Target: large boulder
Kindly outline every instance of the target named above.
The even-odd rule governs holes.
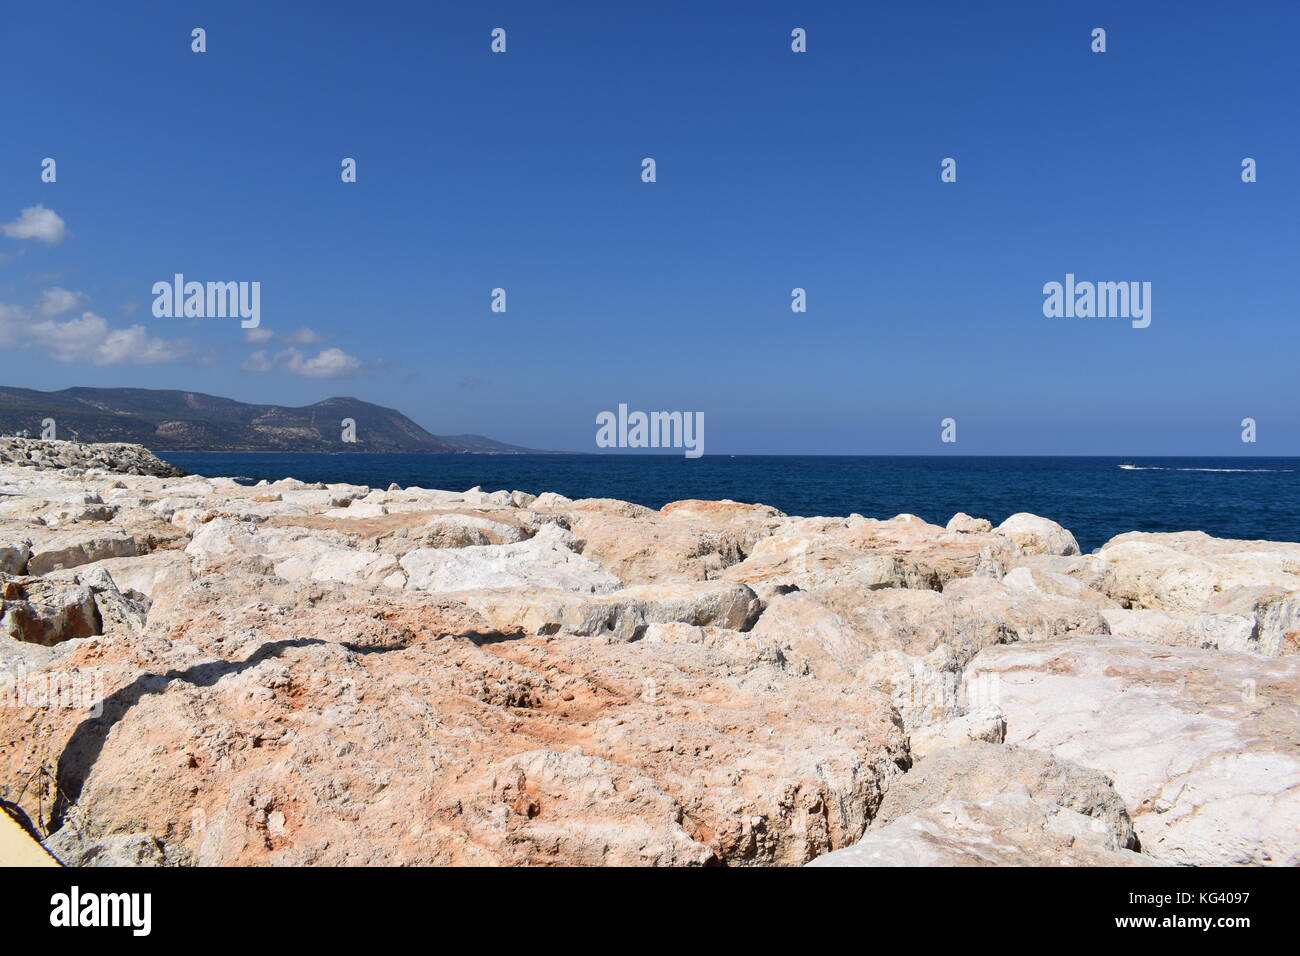
[[[454,548],[519,543],[531,535],[518,525],[477,515],[457,513],[435,515],[427,523],[411,531],[408,536],[412,550],[417,547],[434,548]]]
[[[668,503],[660,509],[662,514],[673,518],[729,531],[738,538],[742,553],[747,554],[758,541],[768,536],[785,523],[788,517],[777,509],[766,505],[737,502],[729,499],[713,500],[685,499]]]
[[[1132,822],[1121,797],[1103,773],[1060,759],[1047,752],[986,742],[973,742],[961,747],[937,751],[916,762],[908,773],[894,781],[872,825],[875,830],[899,818],[951,800],[982,802],[1003,793],[1028,791],[1028,795],[1073,810],[1103,822],[1117,848],[1137,849],[1137,841]]]
[[[0,708],[0,772],[43,764],[56,770],[52,781],[36,780],[23,796],[23,809],[70,844],[109,859],[187,860],[203,865],[526,864],[797,865],[859,839],[906,756],[905,740],[883,695],[845,690],[793,673],[779,663],[700,644],[608,643],[583,637],[539,637],[481,642],[464,630],[473,616],[432,596],[406,592],[371,597],[327,585],[273,613],[266,591],[246,597],[218,570],[196,581],[161,627],[171,639],[89,640],[46,668],[60,672],[93,664],[106,674],[107,692],[99,718],[54,709]],[[285,599],[306,585],[279,583]],[[383,653],[360,653],[361,639]]]
[[[1005,720],[998,708],[977,706],[968,712],[944,722],[914,729],[909,738],[909,748],[914,758],[920,758],[941,750],[965,746],[977,742],[999,744],[1004,742],[1006,730]]]
[[[120,530],[108,528],[91,530],[77,529],[33,534],[25,574],[42,575],[53,571],[72,568],[109,558],[133,556],[137,553],[137,543],[131,535]]]
[[[989,520],[984,518],[975,518],[963,512],[958,512],[947,523],[946,530],[964,533],[986,533],[991,531],[993,526]]]
[[[960,680],[963,667],[985,647],[1021,640],[1042,640],[1072,633],[1090,633],[1106,627],[1096,607],[1069,597],[1019,593],[988,578],[950,580],[942,592],[902,588],[866,590],[842,586],[774,595],[754,628],[756,634],[772,639],[807,659],[818,678],[840,682],[862,681],[890,694],[909,732],[961,715]]]
[[[145,608],[122,594],[109,574],[100,567],[82,567],[74,570],[54,572],[41,578],[0,576],[0,635],[15,640],[50,646],[66,641],[98,635],[139,634],[145,625]]]
[[[27,564],[31,554],[31,541],[29,536],[10,533],[4,540],[0,540],[0,574],[20,575],[26,572]]]
[[[528,540],[508,545],[453,548],[417,548],[401,557],[401,567],[408,579],[407,587],[427,591],[450,592],[488,588],[548,588],[587,594],[604,594],[618,589],[622,582],[598,564],[573,550],[573,535],[558,526],[550,524]]]
[[[996,535],[951,531],[906,514],[884,521],[853,515],[848,518],[788,518],[772,534],[757,541],[744,561],[724,571],[724,577],[764,588],[796,587],[804,590],[840,586],[864,589],[899,588],[937,589],[951,579],[976,574],[1013,556],[1015,552],[1007,539]]]
[[[392,554],[360,550],[354,547],[358,538],[341,532],[280,525],[260,525],[250,522],[219,517],[203,523],[185,550],[197,572],[207,572],[233,561],[256,557],[264,559],[276,575],[286,580],[334,581],[372,587],[402,588],[408,579]]]
[[[475,609],[500,632],[520,631],[531,634],[563,634],[608,637],[629,642],[643,635],[648,625],[677,623],[700,627],[718,627],[736,630],[750,627],[762,608],[756,594],[746,586],[729,582],[679,582],[631,587],[594,595],[561,590],[517,589],[468,590],[455,593],[458,600]]]
[[[1011,515],[996,528],[996,532],[1008,538],[1024,553],[1064,556],[1080,554],[1080,549],[1072,533],[1054,521],[1033,514],[1021,512]]]
[[[1037,595],[1051,595],[1068,598],[1086,603],[1101,609],[1105,618],[1105,610],[1120,608],[1116,601],[1074,576],[1031,565],[1019,565],[1008,571],[1001,579],[1001,585],[1015,590]]]
[[[1005,581],[993,581],[981,578],[967,578],[950,581],[944,590],[944,595],[960,607],[981,607],[998,616],[1015,632],[1019,640],[1048,640],[1076,633],[1107,633],[1104,609],[1114,603],[1090,591],[1051,590],[1042,588],[1019,589]]]
[[[652,511],[634,511],[631,515],[600,509],[585,509],[571,512],[572,532],[586,542],[582,555],[598,563],[618,579],[629,584],[657,584],[663,581],[700,581],[718,579],[723,571],[744,559],[744,538],[724,524],[692,519],[692,512],[677,509],[665,515]]]
[[[1102,821],[1021,792],[1005,792],[981,802],[949,801],[899,817],[888,825],[871,831],[858,844],[821,856],[808,865],[818,867],[1001,866],[1151,866],[1150,858],[1122,849]]]
[[[187,555],[181,550],[164,550],[138,556],[104,559],[91,566],[108,572],[121,592],[136,592],[154,602],[173,598],[195,578]]]
[[[10,579],[0,581],[0,637],[49,646],[68,640],[99,634],[102,626],[92,593],[89,588],[73,584],[44,582],[40,579]]]
[[[1049,751],[1056,757],[1107,773],[1128,808],[1144,852],[1165,863],[1205,865],[1264,864],[1295,866],[1300,858],[1300,658],[1268,659],[1255,655],[1160,645],[1111,637],[1076,637],[1063,641],[993,647],[981,652],[966,669],[965,682],[978,698],[995,701],[1006,718],[1006,742]]]
[[[1216,539],[1195,531],[1175,534],[1125,534],[1108,541],[1098,554],[1104,591],[1126,609],[1159,611],[1193,625],[1189,641],[1230,650],[1244,650],[1272,656],[1300,653],[1300,544]],[[1170,642],[1183,642],[1171,636]]]

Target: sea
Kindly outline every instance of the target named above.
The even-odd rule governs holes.
[[[1300,458],[1166,458],[886,456],[706,456],[696,459],[663,455],[616,455],[340,454],[175,452],[160,456],[185,470],[204,475],[235,477],[248,482],[294,477],[306,482],[353,483],[386,489],[390,484],[462,491],[478,485],[484,490],[552,491],[572,498],[601,497],[627,500],[653,508],[684,498],[727,499],[768,504],[790,515],[887,517],[906,512],[941,525],[959,510],[998,523],[1015,512],[1029,512],[1053,519],[1072,531],[1086,554],[1122,532],[1200,530],[1217,537],[1300,541]]]

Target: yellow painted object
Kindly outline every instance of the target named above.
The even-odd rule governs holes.
[[[51,867],[60,865],[39,842],[32,838],[24,827],[10,815],[6,808],[0,806],[0,867]]]

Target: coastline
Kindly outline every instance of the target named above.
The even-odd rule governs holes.
[[[669,455],[473,456],[272,454],[230,456],[226,455],[164,455],[189,471],[273,480],[290,476],[309,482],[341,482],[385,488],[395,482],[404,486],[557,492],[572,498],[615,497],[657,510],[676,499],[728,499],[762,502],[791,515],[848,516],[855,513],[882,518],[910,512],[942,527],[958,511],[980,514],[997,524],[1019,511],[1046,516],[1070,529],[1084,552],[1091,552],[1123,532],[1200,530],[1215,537],[1252,540],[1300,541],[1300,512],[1275,506],[1275,502],[1300,497],[1300,459],[1136,459],[1145,470],[1125,471],[1118,466],[1135,459],[1080,457],[942,456],[706,456],[692,461]]]
[[[230,478],[175,474],[141,446],[64,446],[33,441],[46,467],[0,459],[0,567],[4,588],[2,737],[11,740],[0,781],[64,863],[357,865],[371,863],[846,865],[1199,865],[1299,863],[1300,543],[1216,539],[1198,532],[1125,532],[1090,554],[1056,521],[1023,512],[998,523],[958,512],[942,526],[915,517],[794,517],[767,505],[688,498],[653,508],[611,498],[279,480],[244,486]],[[76,706],[38,697],[58,686]]]

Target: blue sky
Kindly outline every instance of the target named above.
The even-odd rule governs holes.
[[[1300,312],[1299,4],[1166,2],[547,4],[169,2],[9,5],[0,44],[9,80],[0,107],[0,383],[49,390],[75,385],[187,388],[251,401],[302,404],[342,394],[398,408],[436,433],[476,432],[535,447],[595,451],[595,414],[618,407],[705,412],[707,453],[1299,454],[1297,318]],[[179,271],[191,279],[260,281],[266,342],[248,342],[236,319],[155,319],[150,287]],[[1044,317],[1042,286],[1070,272],[1085,280],[1152,282],[1152,323]],[[957,419],[958,443],[939,443],[942,418]],[[340,182],[341,158],[357,158],[358,183]],[[1256,446],[1238,440],[1245,416],[1259,422]],[[807,29],[808,53],[790,52],[791,28]],[[508,313],[489,311],[492,288],[507,289]],[[508,52],[489,52],[492,28],[507,29]],[[957,159],[958,182],[939,182],[942,158]],[[191,28],[207,29],[208,52],[190,52]],[[807,289],[808,313],[790,312],[793,287]],[[1258,183],[1241,183],[1240,161],[1257,159]],[[57,159],[58,182],[40,182],[40,161]],[[1107,29],[1107,53],[1090,52],[1092,28]],[[644,156],[656,158],[658,182],[640,182]]]

